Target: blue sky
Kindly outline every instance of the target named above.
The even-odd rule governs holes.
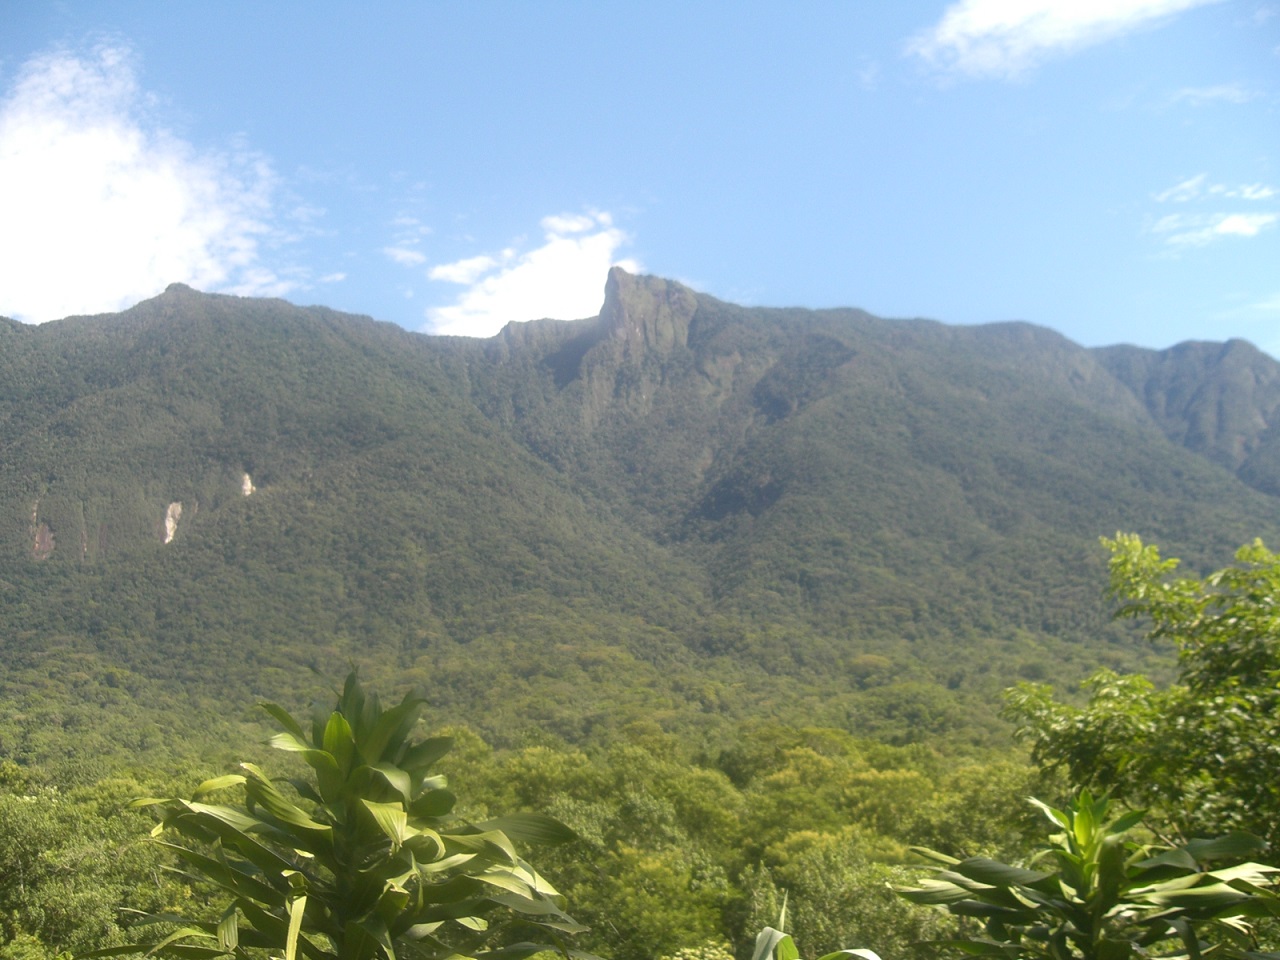
[[[594,315],[610,264],[672,278],[726,300],[757,305],[855,306],[889,317],[925,316],[956,324],[1021,319],[1049,326],[1088,346],[1122,341],[1160,348],[1185,339],[1244,337],[1280,356],[1280,0],[962,0],[958,2],[842,3],[234,3],[0,0],[0,314],[31,321],[120,309],[179,281],[204,289],[324,304],[426,331],[489,336],[509,320]]]

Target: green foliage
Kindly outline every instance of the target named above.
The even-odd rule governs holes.
[[[142,788],[137,782],[111,781],[65,791],[53,787],[22,784],[10,792],[0,787],[0,955],[15,960],[30,955],[50,958],[62,952],[77,952],[125,940],[116,914],[120,906],[153,911],[168,909],[185,897],[183,887],[157,874],[161,860],[157,851],[135,841],[144,824],[140,815],[122,810],[122,799]]]
[[[1019,724],[1019,734],[1031,742],[1035,760],[1045,766],[1061,766],[1071,779],[1105,789],[1134,806],[1150,807],[1163,827],[1184,838],[1242,828],[1258,834],[1280,850],[1280,784],[1272,772],[1280,767],[1280,559],[1256,541],[1237,552],[1235,564],[1202,578],[1173,576],[1178,561],[1161,559],[1158,549],[1129,534],[1111,540],[1111,591],[1121,602],[1119,616],[1149,618],[1152,639],[1173,641],[1178,653],[1178,683],[1161,690],[1143,676],[1120,676],[1104,670],[1088,680],[1089,703],[1083,708],[1056,702],[1047,686],[1024,686],[1011,693],[1006,711]]]
[[[946,935],[951,926],[946,917],[895,897],[892,888],[915,881],[916,870],[874,860],[878,838],[864,831],[847,829],[835,834],[795,832],[785,842],[770,850],[764,864],[747,871],[742,880],[750,898],[745,930],[758,930],[775,921],[785,901],[797,949],[807,956],[831,954],[851,943],[873,947],[884,960],[905,960],[915,956],[914,943]]]
[[[310,960],[394,960],[399,955],[438,960],[455,956],[522,957],[548,946],[519,939],[534,930],[558,943],[560,934],[582,930],[561,909],[557,892],[516,853],[512,841],[561,842],[572,837],[561,824],[542,815],[523,814],[472,824],[450,818],[455,798],[432,768],[451,746],[449,738],[412,739],[425,700],[410,692],[398,706],[384,711],[375,695],[366,695],[353,671],[333,711],[316,710],[309,733],[277,704],[265,707],[283,728],[271,745],[299,755],[313,771],[311,779],[288,779],[296,800],[253,764],[241,764],[244,772],[204,781],[189,799],[137,800],[133,806],[159,806],[165,815],[153,833],[174,832],[182,841],[158,841],[182,861],[188,880],[211,884],[232,899],[216,919],[153,918],[184,923],[164,939],[124,950],[173,953],[185,957],[252,957],[252,948],[265,948]],[[244,806],[208,803],[210,796],[241,785],[246,793]],[[125,951],[111,948],[93,955],[113,955]]]
[[[1061,811],[1034,800],[1059,832],[1034,862],[1046,862],[1042,869],[1027,869],[984,858],[958,859],[922,849],[917,852],[943,866],[920,886],[898,891],[915,903],[943,905],[955,915],[981,920],[984,933],[956,938],[942,943],[967,955],[1048,960],[1122,960],[1167,954],[1176,942],[1185,952],[1172,951],[1171,956],[1200,957],[1219,951],[1227,944],[1252,945],[1244,917],[1261,913],[1257,895],[1235,884],[1270,885],[1280,869],[1255,863],[1209,870],[1212,861],[1240,860],[1264,848],[1258,838],[1237,833],[1214,840],[1196,840],[1174,849],[1144,846],[1134,836],[1143,814],[1137,810],[1109,820],[1109,800],[1083,791]]]
[[[1249,530],[1280,531],[1280,503],[1168,439],[1135,403],[1144,381],[1113,378],[1088,351],[1025,325],[952,330],[933,323],[884,321],[855,311],[746,310],[655,280],[618,278],[606,315],[587,322],[516,325],[489,342],[423,337],[360,317],[175,288],[120,315],[5,329],[0,385],[0,702],[30,722],[0,721],[0,755],[44,766],[64,759],[63,720],[91,733],[132,712],[124,756],[167,750],[165,731],[244,720],[260,697],[305,704],[312,694],[296,664],[359,661],[372,681],[431,679],[438,707],[500,746],[521,746],[531,726],[554,741],[602,745],[638,718],[716,747],[752,715],[835,727],[900,745],[945,741],[960,752],[1005,741],[990,703],[1016,677],[1073,679],[1102,664],[1124,672],[1151,667],[1145,648],[1107,618],[1095,590],[1090,537],[1123,522],[1148,529],[1196,562]],[[173,542],[161,542],[169,504],[185,504]],[[234,730],[208,741],[248,742],[253,734]]]
[[[475,821],[528,808],[551,810],[580,831],[581,843],[547,852],[558,882],[595,929],[582,940],[623,960],[725,940],[744,953],[763,918],[745,906],[782,876],[837,918],[841,891],[868,890],[916,838],[953,855],[1019,856],[1025,827],[1000,798],[1039,790],[990,708],[994,693],[1016,678],[1070,681],[1101,664],[1123,673],[1159,666],[1131,629],[1106,622],[1089,537],[1123,523],[1149,530],[1197,564],[1250,531],[1280,531],[1280,501],[1268,495],[1266,459],[1253,458],[1245,487],[1217,453],[1268,440],[1232,428],[1193,452],[1173,441],[1179,423],[1153,423],[1134,401],[1152,380],[1144,373],[1114,379],[1092,353],[1025,324],[958,329],[842,311],[744,310],[657,280],[620,277],[600,319],[515,325],[488,342],[426,337],[322,309],[172,290],[121,315],[5,329],[0,359],[0,482],[0,797],[92,789],[107,776],[147,777],[152,795],[171,796],[235,759],[259,762],[256,699],[306,704],[316,681],[297,665],[359,662],[373,681],[430,684],[434,706],[457,727],[465,746],[441,762],[478,784],[465,812]],[[28,863],[58,863],[6,904],[1,949],[58,951],[120,944],[110,901],[153,913],[201,903],[209,887],[158,887],[121,857],[88,857],[77,881],[56,823],[21,848]],[[1179,808],[1212,812],[1222,790],[1188,776]],[[1125,737],[1159,731],[1164,701],[1145,695]],[[165,545],[158,525],[170,503],[185,504],[175,539]],[[1250,763],[1273,757],[1219,750],[1243,783]],[[1115,751],[1116,776],[1146,776],[1125,750]],[[92,921],[69,936],[57,899]],[[1243,735],[1221,711],[1218,749]],[[1232,422],[1257,421],[1235,397]],[[279,787],[309,818],[313,802]],[[1196,716],[1191,695],[1173,714]],[[244,790],[267,789],[247,770]]]
[[[785,897],[779,911],[778,928],[765,926],[757,936],[751,960],[800,960],[799,950],[792,937],[781,929],[787,927],[787,907]],[[863,949],[840,949],[822,956],[819,960],[836,960],[841,957],[856,957],[862,960],[881,960],[874,951]]]

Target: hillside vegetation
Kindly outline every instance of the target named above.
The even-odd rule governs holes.
[[[622,960],[656,957],[690,946],[744,949],[791,895],[800,945],[811,953],[860,940],[894,960],[912,939],[947,934],[946,920],[891,896],[885,882],[912,882],[907,845],[1014,858],[1027,852],[1028,820],[1011,798],[1060,795],[1065,785],[1031,767],[999,715],[1002,691],[1018,681],[1055,685],[1024,687],[1020,724],[1042,717],[1037,758],[1066,741],[1072,777],[1112,785],[1087,763],[1103,748],[1064,740],[1082,717],[1110,737],[1109,714],[1074,686],[1097,668],[1175,678],[1174,654],[1110,615],[1101,536],[1131,530],[1182,559],[1192,577],[1226,564],[1237,545],[1280,532],[1280,443],[1270,425],[1280,404],[1280,365],[1243,342],[1089,350],[1027,323],[960,328],[844,310],[755,309],[726,304],[668,281],[612,271],[597,318],[512,324],[491,340],[435,338],[317,307],[203,294],[178,285],[120,315],[72,318],[37,327],[0,323],[0,960],[39,960],[127,940],[117,907],[199,913],[209,892],[158,873],[163,854],[136,842],[150,822],[122,806],[131,796],[179,796],[238,761],[267,762],[259,699],[297,711],[356,665],[370,684],[396,696],[416,684],[424,691],[429,731],[449,728],[457,743],[443,767],[462,784],[458,809],[472,820],[535,808],[569,823],[581,839],[539,861],[592,930],[584,945]]]
[[[513,324],[488,341],[428,337],[327,309],[202,294],[178,285],[122,314],[0,329],[0,695],[24,716],[51,704],[90,731],[117,710],[241,717],[265,694],[305,703],[319,683],[299,663],[332,678],[355,661],[371,676],[425,681],[438,707],[498,742],[601,742],[636,719],[712,743],[749,716],[826,725],[902,745],[943,736],[957,746],[1001,742],[992,699],[1016,678],[1070,682],[1100,664],[1123,671],[1150,664],[1150,649],[1106,616],[1097,535],[1133,529],[1203,570],[1245,540],[1280,529],[1280,447],[1270,431],[1280,367],[1245,343],[1088,351],[1049,331],[1019,323],[966,328],[876,318],[859,311],[748,310],[659,279],[612,271],[598,318]],[[48,729],[9,717],[0,753],[23,762],[54,760]]]

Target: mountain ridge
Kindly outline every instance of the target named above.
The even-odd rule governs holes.
[[[1132,528],[1200,568],[1221,564],[1239,542],[1280,533],[1280,457],[1271,431],[1280,366],[1252,348],[1086,349],[1047,329],[1019,323],[964,327],[877,318],[862,311],[738,307],[665,280],[611,271],[597,317],[510,324],[490,339],[428,337],[326,308],[201,293],[179,285],[122,313],[0,331],[0,668],[0,700],[31,678],[40,650],[68,649],[99,673],[114,668],[211,698],[214,673],[234,677],[249,698],[273,680],[303,696],[291,663],[373,662],[372,670],[433,683],[441,702],[501,741],[532,717],[572,741],[643,718],[666,724],[720,724],[764,709],[905,742],[940,734],[968,741],[998,735],[990,698],[1017,677],[1078,677],[1101,662],[1123,670],[1149,666],[1153,653],[1107,617],[1097,536]]]

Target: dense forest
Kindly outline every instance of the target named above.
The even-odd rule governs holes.
[[[613,958],[750,955],[756,933],[785,915],[803,955],[870,946],[886,960],[911,955],[910,943],[966,935],[965,921],[893,892],[920,882],[924,862],[908,848],[1024,863],[1047,830],[1032,795],[1068,811],[1075,787],[1109,790],[1117,809],[1149,808],[1140,842],[1171,845],[1241,829],[1274,840],[1275,788],[1255,771],[1274,769],[1274,682],[1274,558],[1261,547],[1234,549],[1280,529],[1280,442],[1269,426],[1280,403],[1280,365],[1243,342],[1087,350],[1029,324],[958,328],[847,311],[749,310],[615,269],[599,317],[512,325],[490,341],[426,337],[320,308],[201,294],[178,285],[127,312],[29,327],[0,320],[0,957],[36,960],[142,941],[135,911],[215,924],[226,904],[208,877],[172,872],[174,850],[145,841],[158,807],[129,807],[132,797],[182,797],[243,763],[301,782],[313,757],[302,748],[279,751],[279,719],[260,700],[301,717],[312,701],[331,707],[351,667],[390,702],[420,690],[425,718],[405,734],[454,738],[417,788],[456,793],[456,824],[480,824],[534,810],[570,827],[576,840],[529,854],[583,931],[573,947]],[[1130,529],[1183,559],[1184,581],[1135,537],[1112,542],[1112,588],[1099,536]],[[231,803],[255,802],[253,777],[211,791]]]

